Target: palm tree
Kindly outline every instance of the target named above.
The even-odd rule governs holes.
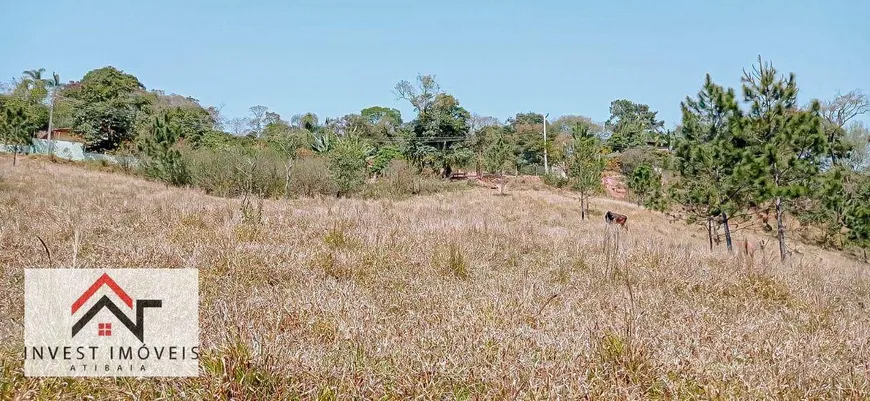
[[[45,68],[40,68],[36,70],[31,70],[23,71],[22,73],[24,76],[23,80],[27,83],[28,90],[30,89],[30,85],[39,82],[45,82],[42,77],[42,74],[45,70]]]
[[[45,68],[40,68],[37,70],[33,70],[23,71],[22,74],[25,75],[25,80],[39,81],[42,80],[42,73],[45,72]]]
[[[62,88],[63,85],[61,84],[59,75],[55,72],[54,72],[51,79],[44,80],[45,83],[50,92],[50,110],[49,117],[48,132],[47,139],[51,140],[52,138],[53,112],[57,91]]]

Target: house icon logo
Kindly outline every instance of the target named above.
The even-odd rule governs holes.
[[[101,310],[106,309],[114,315],[121,324],[140,341],[144,343],[145,319],[145,308],[162,308],[162,300],[156,299],[141,299],[135,301],[135,322],[115,303],[105,294],[89,309],[81,314],[72,327],[72,337],[74,337],[90,323]],[[107,286],[122,302],[127,309],[134,309],[134,301],[107,273],[103,273],[91,286],[84,291],[72,305],[71,314],[75,317],[87,301],[93,297],[100,288]],[[112,322],[99,322],[97,326],[99,336],[112,336]]]
[[[194,377],[199,375],[199,270],[194,268],[103,268],[81,269],[59,268],[25,268],[24,293],[24,373],[26,377]]]

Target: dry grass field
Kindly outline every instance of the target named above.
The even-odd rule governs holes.
[[[321,399],[435,400],[524,399],[870,399],[870,275],[868,265],[809,246],[785,265],[774,260],[774,246],[750,260],[720,250],[708,252],[704,231],[622,202],[594,198],[591,221],[580,221],[578,201],[560,192],[508,189],[508,197],[480,188],[401,200],[309,199],[264,202],[261,222],[242,213],[238,199],[225,199],[120,175],[28,158],[13,169],[9,159],[0,160],[0,399]],[[189,379],[30,379],[23,377],[23,268],[51,267],[37,235],[47,242],[55,267],[190,267],[200,269],[202,375]],[[602,214],[609,209],[629,215],[629,231],[607,238]]]

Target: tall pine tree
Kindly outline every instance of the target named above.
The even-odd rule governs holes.
[[[809,183],[819,175],[821,162],[827,151],[827,142],[822,126],[819,103],[815,101],[806,109],[800,109],[797,105],[798,88],[793,73],[785,79],[770,63],[764,63],[760,57],[758,63],[750,72],[744,71],[743,84],[744,97],[751,107],[747,115],[745,136],[749,149],[747,156],[751,158],[751,167],[744,178],[751,180],[756,184],[759,201],[773,200],[776,212],[777,231],[781,259],[785,260],[787,252],[783,215],[793,201],[806,194]]]
[[[750,187],[746,182],[738,178],[739,169],[744,166],[742,148],[746,143],[739,138],[743,119],[733,88],[726,90],[714,83],[708,74],[697,99],[688,98],[681,104],[682,114],[682,138],[676,147],[676,166],[682,178],[675,190],[675,195],[688,210],[693,219],[702,219],[707,225],[709,242],[712,250],[713,219],[720,218],[724,229],[728,251],[732,250],[732,242],[729,217],[745,209],[746,197]]]
[[[569,147],[566,162],[566,169],[572,188],[580,192],[581,212],[581,219],[588,219],[588,200],[590,193],[601,186],[602,174],[606,163],[602,158],[602,144],[600,139],[593,133],[589,124],[577,123],[572,129],[572,142]]]

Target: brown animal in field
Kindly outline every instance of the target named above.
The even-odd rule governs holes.
[[[627,216],[616,213],[610,212],[612,211],[608,211],[605,215],[605,221],[609,224],[615,223],[620,225],[623,229],[628,230],[627,225]]]

